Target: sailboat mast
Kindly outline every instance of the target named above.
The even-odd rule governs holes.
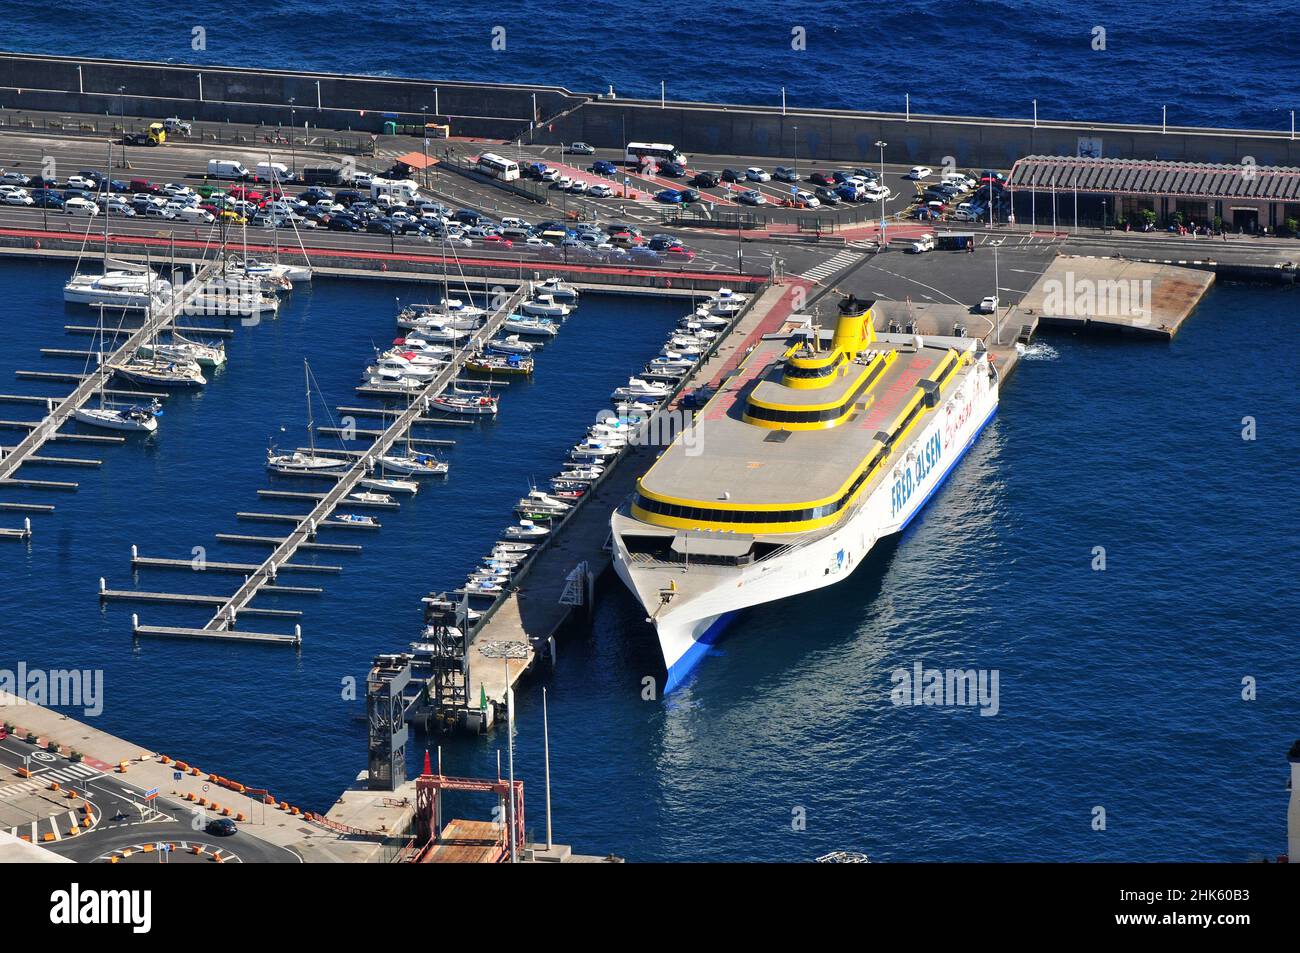
[[[314,436],[314,423],[312,410],[310,372],[308,362],[304,359],[305,392],[307,408],[307,432],[310,451],[312,456],[315,457]]]

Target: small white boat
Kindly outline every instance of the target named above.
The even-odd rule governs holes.
[[[526,554],[534,548],[535,544],[517,541],[502,541],[495,544],[494,553],[517,553]]]
[[[406,355],[415,354],[418,359],[448,361],[454,355],[455,349],[446,345],[432,343],[416,338],[399,338],[394,341],[395,349],[399,350]]]
[[[532,286],[537,293],[548,295],[558,302],[576,302],[580,296],[576,288],[562,281],[557,276],[552,276]]]
[[[466,593],[472,595],[480,594],[495,595],[503,591],[501,584],[490,582],[481,582],[470,579],[464,588]]]
[[[526,496],[520,499],[516,505],[516,511],[528,517],[535,518],[539,516],[560,516],[566,513],[572,508],[572,504],[559,500],[537,489],[532,489]]]
[[[439,460],[434,456],[408,450],[405,454],[388,454],[380,456],[380,462],[385,471],[390,471],[404,475],[421,477],[446,475],[449,470],[449,464]]]
[[[700,307],[692,314],[682,319],[679,323],[683,325],[696,324],[704,328],[712,330],[720,330],[725,328],[731,323],[728,316],[713,314],[709,309],[708,304]]]
[[[365,369],[364,376],[369,377],[408,379],[426,383],[434,378],[440,373],[441,365],[414,362],[399,354],[394,354],[390,353]]]
[[[708,300],[707,307],[712,314],[719,316],[730,317],[743,308],[748,299],[745,295],[739,294],[728,288],[722,288]]]
[[[385,493],[361,491],[363,492],[355,492],[345,497],[345,501],[360,504],[367,504],[388,505],[395,502],[393,497]]]
[[[412,340],[438,344],[455,344],[469,336],[469,331],[454,328],[440,322],[439,323],[423,324],[412,327],[405,336],[408,343]]]
[[[688,371],[696,362],[686,357],[670,357],[666,355],[659,355],[647,363],[647,368],[653,368],[655,373],[675,370]]]
[[[587,440],[574,446],[571,452],[575,456],[601,459],[617,455],[620,448],[612,446],[605,442],[589,438]]]
[[[604,474],[604,467],[597,465],[571,466],[562,471],[555,479],[562,481],[594,481]]]
[[[498,338],[489,342],[487,348],[489,352],[526,355],[531,354],[539,346],[522,340],[517,333],[502,338]]]
[[[548,294],[541,294],[521,304],[520,310],[529,315],[552,318],[564,318],[572,311],[569,306],[558,301]]]
[[[368,489],[386,491],[390,493],[396,493],[417,494],[420,485],[414,481],[392,479],[381,477],[368,477],[360,480],[359,485]]]
[[[486,395],[466,395],[453,393],[441,395],[430,400],[429,410],[460,415],[479,416],[495,416],[498,411],[498,397]]]
[[[661,356],[672,358],[689,359],[694,363],[702,356],[703,348],[697,344],[675,344],[670,341],[661,350]]]
[[[336,514],[324,521],[346,525],[379,526],[378,521],[373,517],[365,515],[345,513],[341,514]]]
[[[627,385],[616,389],[610,397],[615,400],[624,399],[656,398],[661,399],[667,397],[671,392],[671,388],[665,384],[651,382],[635,377],[630,377]]]
[[[498,572],[489,570],[480,569],[472,572],[467,577],[470,581],[484,583],[491,583],[499,585],[503,585],[509,582],[509,573]]]
[[[528,519],[521,519],[517,524],[507,527],[504,531],[504,539],[508,540],[523,539],[532,539],[544,537],[550,533],[549,529],[539,525]]]
[[[515,315],[505,319],[502,326],[505,331],[526,336],[553,337],[558,333],[559,326],[553,322],[540,318],[519,316]]]
[[[434,304],[414,304],[402,308],[398,315],[398,324],[402,327],[417,327],[423,324],[440,324],[460,330],[473,330],[480,326],[487,317],[487,313],[484,309],[455,298],[444,298]]]
[[[414,394],[419,392],[425,387],[427,382],[394,370],[383,370],[376,368],[368,367],[362,377],[362,384],[367,387],[394,393]]]

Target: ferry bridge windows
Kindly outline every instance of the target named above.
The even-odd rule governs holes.
[[[785,377],[792,379],[814,379],[833,375],[846,360],[843,351],[837,351],[834,359],[822,366],[816,367],[801,367],[788,362],[783,373]]]

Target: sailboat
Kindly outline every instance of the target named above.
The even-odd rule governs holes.
[[[421,477],[447,475],[450,466],[433,455],[415,451],[412,446],[410,428],[406,432],[406,445],[404,454],[391,452],[380,455],[379,462],[383,469],[402,475]]]
[[[162,412],[156,400],[147,408],[134,405],[120,406],[111,404],[105,396],[107,373],[103,359],[103,325],[101,312],[99,330],[99,348],[97,352],[98,371],[100,378],[98,407],[82,406],[74,410],[73,417],[77,422],[91,426],[120,431],[143,432],[151,433],[157,430],[157,418]]]
[[[345,472],[351,465],[349,461],[317,454],[314,445],[314,422],[312,412],[311,387],[311,377],[308,362],[304,359],[304,373],[306,384],[307,428],[309,451],[276,452],[275,448],[268,448],[266,467],[273,472],[288,476],[336,475]]]
[[[106,212],[103,216],[104,232],[102,274],[96,275],[75,273],[64,287],[64,298],[67,303],[106,307],[134,311],[149,311],[153,298],[158,297],[164,302],[171,300],[172,284],[154,274],[149,268],[132,263],[112,261],[109,256],[109,216]],[[94,222],[93,217],[87,227],[87,238],[90,225]]]
[[[143,345],[137,352],[142,356],[159,358],[168,360],[193,362],[201,367],[216,368],[223,366],[226,362],[226,351],[223,343],[211,345],[190,340],[173,331],[170,343],[162,344],[155,343]]]
[[[144,357],[137,353],[123,363],[110,365],[109,369],[125,379],[138,384],[177,389],[202,387],[207,383],[198,364],[187,358]],[[144,346],[150,348],[154,347],[158,329],[154,326]],[[152,305],[146,310],[145,327],[153,327]]]

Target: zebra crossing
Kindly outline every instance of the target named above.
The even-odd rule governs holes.
[[[42,771],[33,777],[6,784],[0,784],[0,800],[22,796],[48,787],[52,781],[65,785],[82,782],[102,774],[99,770],[83,763],[73,763],[64,767]]]
[[[863,257],[859,251],[847,249],[838,253],[826,261],[802,273],[801,277],[811,281],[818,282],[845,269],[858,262]]]

